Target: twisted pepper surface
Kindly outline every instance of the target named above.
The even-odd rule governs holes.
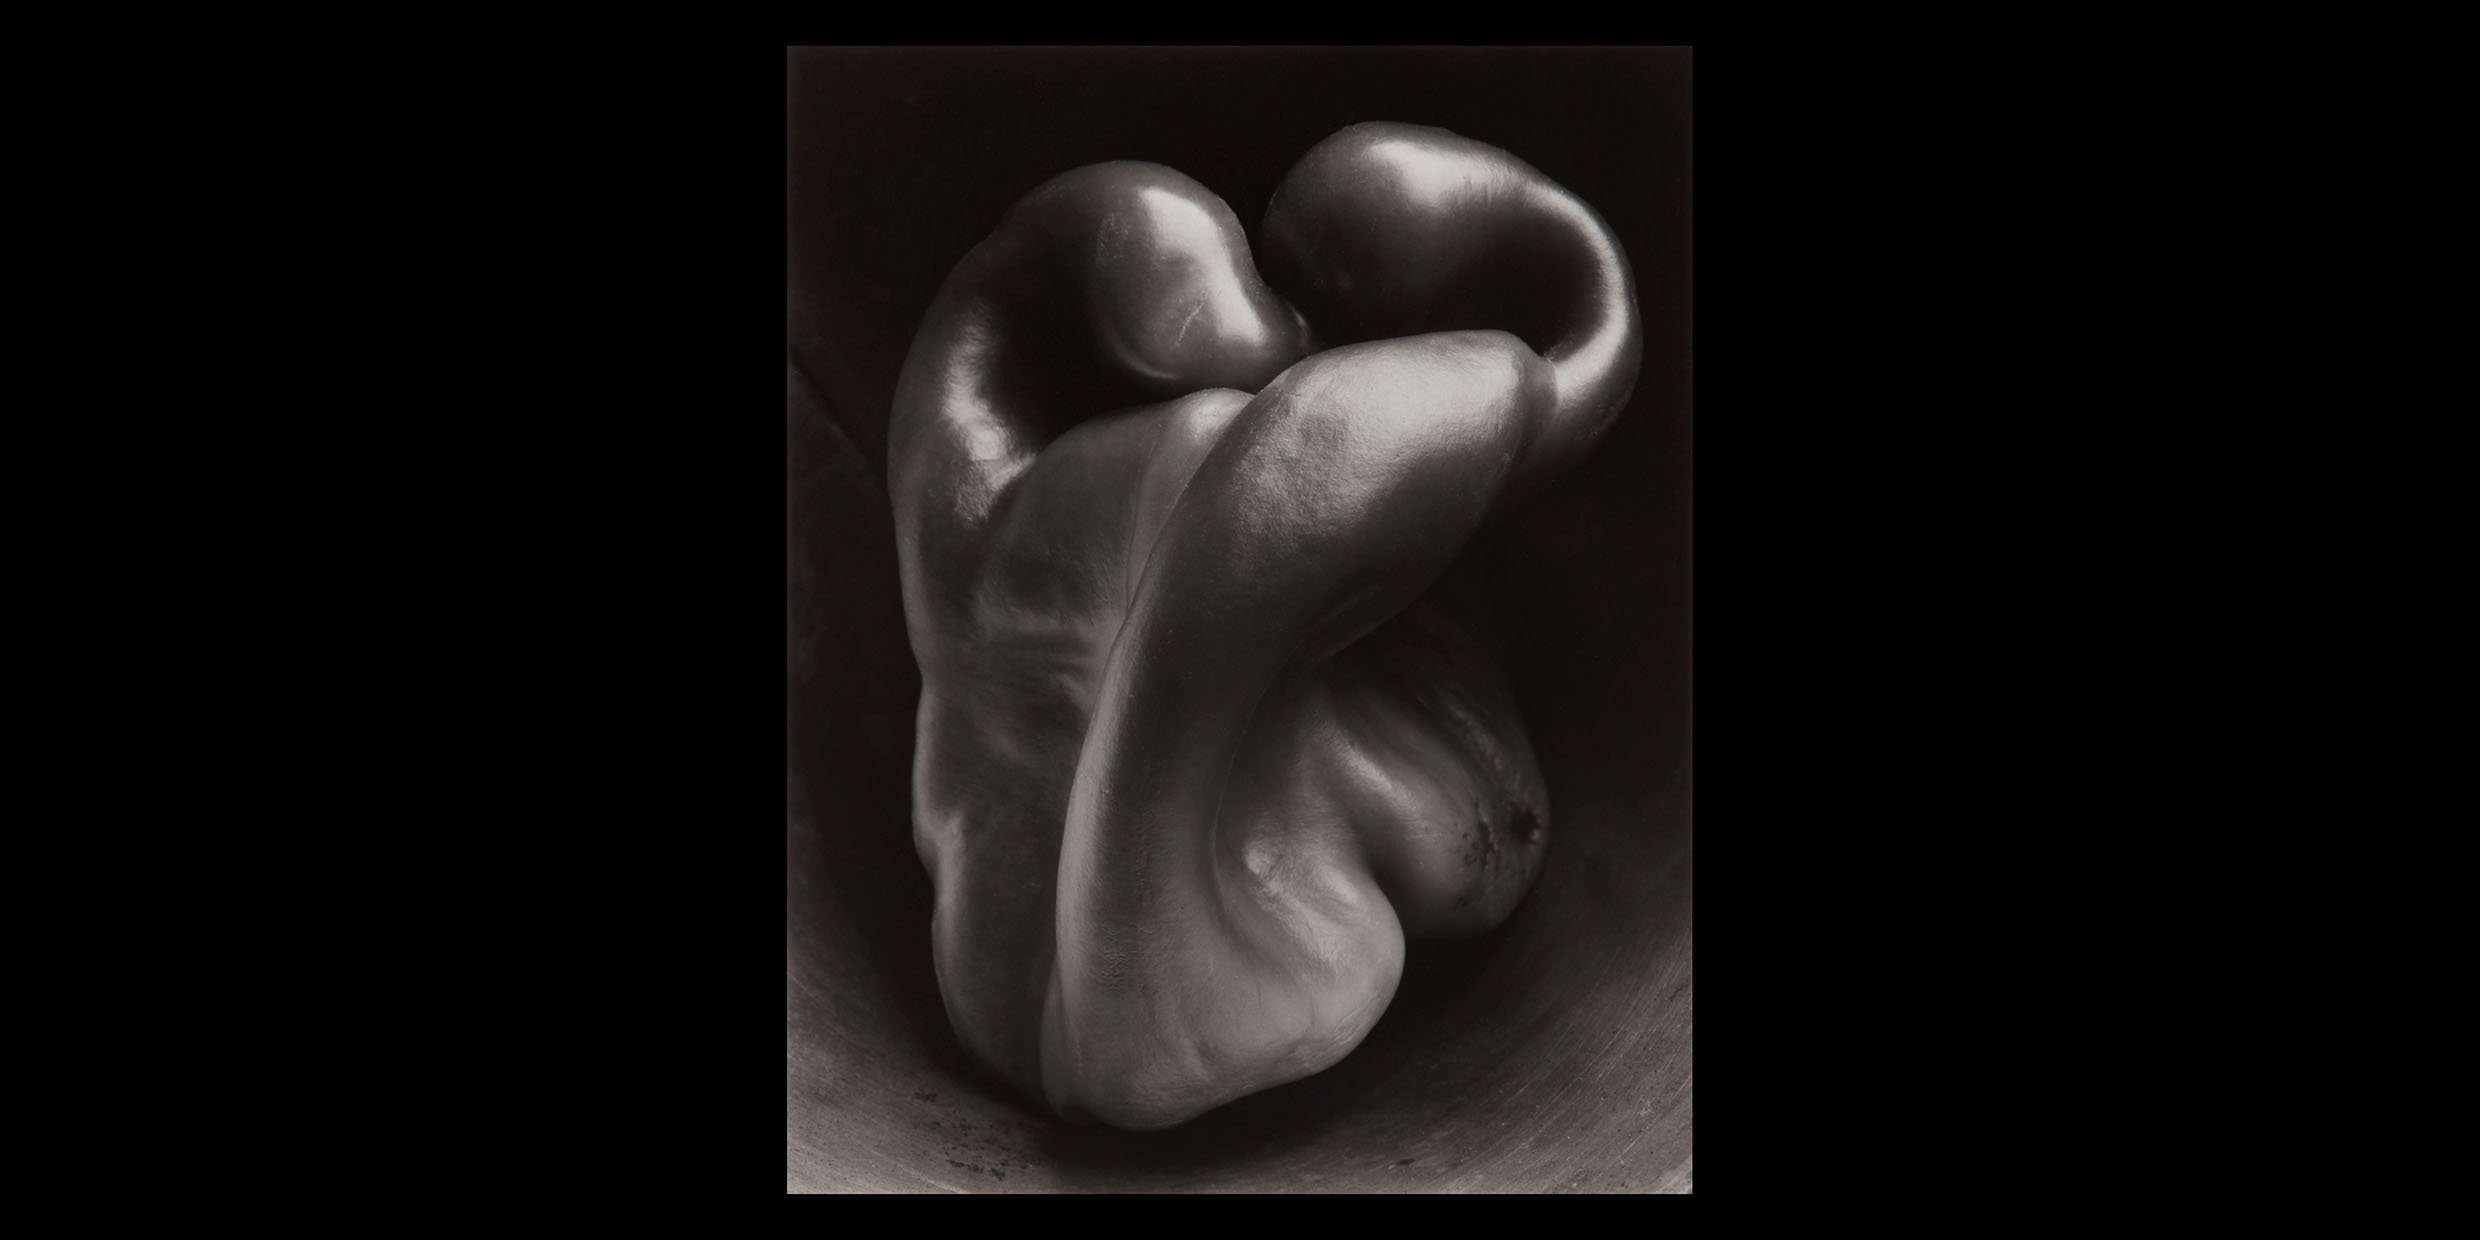
[[[1264,279],[1228,206],[1200,184],[1163,166],[1122,161],[1071,170],[1028,193],[950,275],[925,318],[899,380],[890,432],[890,476],[909,634],[923,673],[913,785],[916,845],[936,887],[933,952],[949,1017],[967,1050],[990,1071],[1064,1116],[1139,1130],[1170,1127],[1238,1097],[1324,1070],[1360,1043],[1394,996],[1407,938],[1477,933],[1503,921],[1533,882],[1548,843],[1549,797],[1508,687],[1455,597],[1432,587],[1478,529],[1587,455],[1627,402],[1642,348],[1633,277],[1618,242],[1591,208],[1509,153],[1432,127],[1374,123],[1349,127],[1310,150],[1275,191],[1262,232]]]

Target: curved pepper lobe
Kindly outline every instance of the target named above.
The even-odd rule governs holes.
[[[1351,341],[1469,328],[1507,329],[1542,355],[1555,372],[1557,399],[1530,434],[1511,489],[1526,494],[1581,459],[1616,418],[1632,391],[1643,347],[1633,272],[1617,238],[1592,208],[1527,163],[1494,146],[1428,126],[1374,122],[1350,126],[1317,145],[1286,176],[1269,203],[1262,241],[1263,261],[1273,286],[1298,305],[1327,341]]]
[[[1224,202],[1191,179],[1158,165],[1120,161],[1065,174],[1036,193],[1037,210],[1044,194],[1090,197],[1109,206],[1093,213],[1099,224],[1089,235],[1061,239],[1059,251],[1087,267],[1069,281],[1085,290],[1086,313],[1099,356],[1125,375],[1166,396],[1204,388],[1256,389],[1305,353],[1306,323],[1262,282],[1251,260],[1239,222]],[[1053,220],[1078,220],[1078,212],[1055,212]]]
[[[1238,413],[1172,505],[1103,674],[1070,797],[1060,853],[1054,982],[1043,1020],[1043,1090],[1054,1108],[1137,1130],[1173,1125],[1235,1098],[1325,1069],[1359,1043],[1391,1000],[1404,954],[1399,893],[1431,929],[1455,923],[1447,906],[1476,883],[1501,913],[1530,879],[1531,867],[1433,855],[1515,822],[1520,777],[1465,771],[1477,756],[1516,770],[1530,760],[1470,747],[1523,747],[1520,728],[1407,698],[1408,684],[1439,688],[1461,676],[1451,654],[1419,652],[1392,683],[1386,651],[1323,687],[1324,664],[1414,603],[1482,520],[1548,387],[1544,363],[1506,333],[1463,331],[1322,352],[1291,369]]]
[[[1310,682],[1315,696],[1294,746],[1313,760],[1297,785],[1347,809],[1369,864],[1410,939],[1479,934],[1504,922],[1529,889],[1547,851],[1550,810],[1547,788],[1513,697],[1492,655],[1445,602],[1426,598],[1328,662]]]
[[[918,331],[898,381],[890,427],[889,474],[910,618],[950,617],[964,604],[949,589],[972,576],[985,551],[983,535],[1015,481],[1052,442],[1085,420],[1107,411],[1214,389],[1258,390],[1305,353],[1305,327],[1297,314],[1265,285],[1253,265],[1240,224],[1227,205],[1192,179],[1160,165],[1124,161],[1078,169],[1047,180],[1018,202],[946,279]]]
[[[1150,548],[1173,499],[1247,396],[1218,390],[1083,422],[1056,440],[1013,484],[986,535],[989,547],[959,595],[969,601],[959,619],[936,627],[938,646],[924,648],[913,789],[915,848],[934,879],[933,958],[950,1021],[971,1056],[1002,1078],[1038,1091],[1040,1016],[1052,965],[1056,876],[1068,797],[1103,666]]]

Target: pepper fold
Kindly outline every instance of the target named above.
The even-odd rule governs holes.
[[[936,888],[933,952],[950,1021],[977,1062],[1058,1113],[1138,1130],[1171,1127],[1234,1098],[1322,1071],[1358,1045],[1392,1000],[1408,938],[1475,933],[1502,922],[1535,878],[1549,840],[1549,797],[1512,697],[1467,602],[1437,584],[1476,531],[1586,455],[1625,406],[1642,350],[1633,279],[1617,240],[1588,206],[1507,152],[1431,127],[1365,123],[1318,144],[1286,176],[1267,210],[1262,278],[1233,212],[1201,184],[1160,165],[1120,162],[1075,169],[1031,191],[955,269],[926,315],[898,383],[889,454],[907,624],[923,676],[913,785],[915,844]]]

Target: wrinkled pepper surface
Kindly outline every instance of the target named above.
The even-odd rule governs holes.
[[[909,636],[923,674],[913,786],[916,846],[935,884],[934,957],[947,1011],[963,1044],[986,1068],[1065,1117],[1154,1130],[1334,1064],[1362,1041],[1394,996],[1408,938],[1478,933],[1503,921],[1535,878],[1548,841],[1548,793],[1508,687],[1454,592],[1432,588],[1477,529],[1584,457],[1627,402],[1642,348],[1633,277],[1618,241],[1589,206],[1505,151],[1430,127],[1364,123],[1317,144],[1279,184],[1261,230],[1262,278],[1233,212],[1203,185],[1159,164],[1113,162],[1065,172],[1023,197],[942,286],[902,369],[890,431],[890,474]]]

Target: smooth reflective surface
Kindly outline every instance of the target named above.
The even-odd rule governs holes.
[[[910,843],[910,771],[919,680],[905,638],[884,469],[883,412],[902,346],[836,301],[880,286],[865,279],[804,281],[805,252],[794,256],[795,365],[788,367],[787,1186],[794,1191],[1687,1191],[1693,1184],[1693,874],[1688,422],[1681,239],[1626,194],[1577,184],[1560,151],[1522,148],[1598,206],[1622,235],[1646,285],[1647,370],[1628,409],[1596,455],[1474,550],[1476,564],[1516,652],[1508,671],[1550,789],[1554,839],[1538,885],[1500,930],[1478,941],[1416,944],[1395,1001],[1359,1049],[1325,1073],[1235,1102],[1174,1131],[1139,1135],[1065,1124],[1025,1107],[971,1073],[941,1005],[930,952],[931,886]],[[1249,219],[1264,202],[1245,175],[1209,176]],[[931,275],[911,310],[926,302],[947,237],[926,229],[918,266]],[[1289,159],[1270,138],[1264,187]],[[1178,150],[1107,151],[1180,164]]]
[[[1683,1191],[1693,1184],[1693,851],[1690,707],[1655,687],[1685,683],[1686,633],[1662,631],[1659,613],[1611,614],[1603,608],[1637,588],[1612,579],[1630,538],[1577,539],[1608,495],[1532,513],[1482,549],[1485,569],[1522,597],[1502,617],[1526,654],[1512,671],[1551,791],[1555,838],[1538,885],[1503,928],[1480,941],[1416,944],[1395,1002],[1356,1052],[1318,1076],[1237,1101],[1174,1131],[1141,1135],[1067,1125],[1022,1106],[971,1071],[941,1007],[930,954],[931,887],[911,849],[907,816],[914,673],[905,656],[889,517],[796,388],[790,414],[794,645],[817,653],[793,659],[787,869],[787,1184],[796,1191],[1552,1191]]]

